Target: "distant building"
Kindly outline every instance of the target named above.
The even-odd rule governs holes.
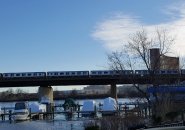
[[[160,69],[179,69],[179,57],[171,57],[163,55],[162,57],[161,55],[160,62]]]
[[[90,85],[86,87],[84,87],[84,90],[83,90],[85,94],[106,94],[110,92],[110,86],[104,85]]]
[[[153,48],[151,49],[150,50],[150,69],[154,70],[163,69],[179,69],[179,57],[172,57],[164,55],[161,55],[160,53],[160,49],[158,48]]]
[[[84,90],[77,90],[73,89],[75,90],[68,90],[58,91],[58,94],[63,96],[63,95],[67,96],[70,95],[75,92],[75,93],[79,95],[83,95],[84,94]]]

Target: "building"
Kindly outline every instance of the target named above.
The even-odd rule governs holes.
[[[110,91],[110,86],[104,85],[90,85],[86,87],[84,87],[84,90],[83,90],[85,94],[108,94]]]
[[[160,59],[160,69],[179,69],[179,57],[171,57],[163,55],[162,55]]]
[[[179,57],[172,57],[164,55],[161,55],[160,53],[160,49],[158,48],[153,48],[151,49],[150,50],[150,69],[154,70],[165,69],[179,69]]]

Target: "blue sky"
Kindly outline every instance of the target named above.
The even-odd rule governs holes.
[[[177,44],[174,48],[174,52],[178,51],[177,55],[183,55],[185,54],[182,49],[185,45],[182,42],[185,32],[185,8],[185,0],[0,0],[0,45],[1,49],[0,54],[0,72],[11,72],[34,71],[50,71],[57,70],[61,71],[66,70],[88,70],[105,69],[108,67],[107,62],[107,53],[109,53],[120,48],[121,44],[127,40],[129,34],[134,33],[138,28],[145,27],[150,31],[157,27],[161,27],[168,28],[172,35],[177,35]]]

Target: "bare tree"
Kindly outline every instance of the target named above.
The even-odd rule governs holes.
[[[174,38],[168,35],[167,31],[163,30],[156,29],[156,31],[152,34],[154,35],[149,35],[146,30],[142,29],[142,30],[137,32],[130,36],[129,42],[123,45],[123,49],[120,51],[112,52],[112,53],[108,55],[109,64],[112,70],[127,70],[125,69],[133,70],[140,69],[147,70],[149,73],[151,83],[153,86],[157,86],[161,83],[157,82],[159,81],[155,75],[155,71],[160,69],[160,57],[166,55],[164,54],[172,53],[170,52],[170,48],[174,43]],[[134,75],[133,74],[132,79],[133,87],[137,89],[147,100],[150,105],[150,100],[148,96],[147,92],[141,89],[140,84],[136,83]],[[152,49],[153,48],[159,48],[160,51],[158,56],[155,56],[155,60],[152,64],[150,59],[151,58],[150,53],[150,49]],[[158,97],[155,93],[155,95],[156,101],[159,102]],[[161,104],[161,103],[162,102],[158,103]]]

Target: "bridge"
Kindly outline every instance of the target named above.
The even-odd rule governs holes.
[[[175,75],[157,75],[152,77],[149,75],[129,75],[113,76],[109,75],[111,76],[101,76],[83,77],[57,77],[49,78],[45,77],[41,78],[16,78],[4,79],[0,79],[0,87],[25,87],[44,86],[56,86],[63,85],[61,86],[68,85],[109,85],[113,83],[118,84],[134,84],[132,83],[139,84],[152,84],[154,79],[159,81],[158,82],[158,83],[163,84],[172,84],[177,82],[181,82],[185,80],[185,76]]]
[[[25,78],[5,78],[7,79],[1,78],[0,81],[0,87],[31,87],[40,86],[39,91],[39,92],[41,95],[42,96],[47,94],[45,93],[52,93],[51,88],[52,90],[51,86],[58,86],[75,85],[111,85],[111,97],[116,98],[117,98],[117,92],[116,85],[119,84],[134,84],[132,83],[139,84],[153,84],[153,81],[156,80],[160,84],[173,84],[179,82],[185,81],[185,75],[173,75],[169,74],[163,75],[157,75],[152,77],[149,75],[137,75],[133,74],[131,75],[126,75],[114,76],[110,75],[102,76],[89,76],[85,77],[81,76],[77,77],[54,77],[50,78],[48,77],[30,78],[23,77]]]

